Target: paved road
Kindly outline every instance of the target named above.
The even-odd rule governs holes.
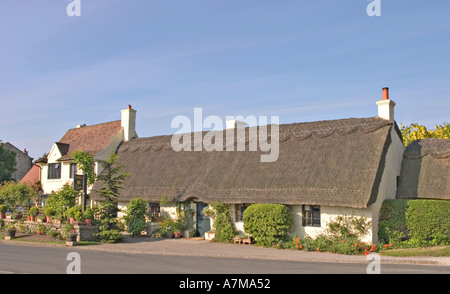
[[[225,258],[194,256],[180,256],[149,254],[136,254],[91,250],[74,247],[72,248],[46,247],[17,245],[0,243],[0,273],[30,273],[53,274],[65,274],[69,266],[69,271],[77,268],[72,267],[76,259],[71,258],[67,259],[69,252],[79,252],[80,262],[79,270],[84,274],[213,274],[306,274],[325,273],[330,274],[353,273],[366,274],[367,264],[290,261],[232,258]],[[391,264],[381,264],[381,273],[442,274],[450,274],[450,267],[419,265]]]

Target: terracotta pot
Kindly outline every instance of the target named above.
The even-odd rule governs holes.
[[[85,225],[91,225],[92,223],[92,219],[85,219],[84,221]]]
[[[69,223],[72,224],[77,220],[73,217],[70,217],[69,219]]]
[[[50,216],[46,216],[46,221],[47,223],[51,223],[52,221]]]

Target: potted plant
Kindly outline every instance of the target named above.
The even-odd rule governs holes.
[[[6,218],[7,206],[3,204],[1,205],[0,206],[0,218],[2,219]]]
[[[94,213],[92,209],[89,207],[87,207],[85,211],[83,217],[84,215],[84,221],[86,225],[91,225],[92,221],[94,217]]]
[[[81,211],[81,207],[77,205],[78,206],[74,206],[70,208],[69,207],[67,214],[68,212],[69,222],[70,224],[74,223],[77,219],[77,217],[80,218]]]
[[[38,207],[32,206],[34,207],[31,207],[28,211],[28,220],[34,222],[35,220],[35,219],[39,213],[39,211]]]
[[[6,226],[5,225],[5,229],[6,237],[9,239],[15,238],[16,231],[16,227],[15,227],[14,223],[11,223]]]
[[[175,238],[181,238],[182,234],[182,231],[184,226],[182,222],[178,220],[174,222],[173,227],[173,233]]]
[[[51,223],[52,221],[52,217],[55,216],[56,211],[55,210],[54,208],[48,205],[45,205],[43,209],[46,217],[46,221],[47,223]]]

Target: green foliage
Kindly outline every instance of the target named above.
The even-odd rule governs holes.
[[[116,203],[109,201],[103,201],[99,207],[97,208],[97,212],[99,216],[99,220],[98,224],[99,232],[95,234],[102,242],[111,243],[115,243],[123,240],[123,236],[121,234],[121,227],[117,218],[117,215],[119,210]]]
[[[430,245],[439,245],[450,244],[450,202],[445,200],[406,200],[397,199],[393,200],[387,200],[383,202],[380,216],[379,229],[379,241],[382,243],[391,243],[403,247],[418,247]]]
[[[83,219],[92,219],[90,220],[94,219],[94,212],[92,208],[88,206],[89,207],[86,207],[83,217],[85,218]]]
[[[6,213],[7,211],[7,206],[3,204],[1,204],[0,207],[0,213]]]
[[[56,214],[56,210],[51,206],[46,204],[45,206],[44,204],[43,210],[45,215],[47,216],[54,217]]]
[[[229,243],[233,242],[233,238],[236,234],[236,231],[231,219],[230,213],[228,205],[221,202],[217,202],[210,205],[214,213],[213,231],[215,232],[215,237],[210,241],[216,242]]]
[[[111,151],[108,158],[104,161],[99,161],[104,171],[96,179],[101,182],[101,189],[96,191],[100,197],[107,201],[116,201],[119,195],[120,189],[123,189],[122,185],[124,181],[129,174],[124,172],[125,167],[117,162],[119,157],[112,151]]]
[[[141,198],[131,199],[130,203],[127,207],[127,214],[125,217],[125,223],[128,229],[128,232],[134,237],[140,236],[142,231],[144,231],[147,227],[145,216],[146,216],[147,201]]]
[[[416,200],[408,202],[408,208],[406,212],[406,223],[409,233],[412,238],[425,240],[429,239],[431,240],[437,238],[441,240],[447,244],[450,240],[450,202],[443,200]]]
[[[277,242],[286,235],[293,222],[290,210],[287,206],[279,204],[251,204],[244,212],[243,218],[244,220],[244,228],[245,232],[252,235],[257,243],[264,246],[272,246],[272,244]]]
[[[16,163],[16,154],[13,152],[3,147],[3,145],[0,140],[0,183],[11,180],[12,174],[17,170],[15,169]]]
[[[368,254],[371,252],[376,252],[379,250],[379,246],[367,244],[361,240],[361,237],[367,234],[370,224],[365,217],[345,216],[340,215],[333,219],[327,223],[327,227],[324,233],[313,238],[308,235],[303,239],[296,236],[286,236],[281,238],[276,242],[272,243],[272,247],[279,248],[285,248],[319,252],[329,252],[350,255]]]
[[[68,216],[68,209],[76,205],[76,199],[79,195],[79,192],[73,189],[71,185],[66,184],[56,193],[51,194],[47,200],[45,207],[48,209],[53,209],[53,216],[60,219],[67,218]]]
[[[35,206],[32,206],[28,211],[28,216],[31,216],[36,217],[39,213],[39,208]]]
[[[119,195],[119,191],[124,187],[121,186],[128,174],[124,172],[125,167],[117,163],[118,157],[112,150],[105,161],[101,161],[101,165],[104,171],[96,178],[101,184],[101,189],[96,191],[102,200],[98,210],[99,214],[99,231],[97,235],[101,240],[102,242],[113,243],[123,240],[121,233],[121,227],[117,218],[118,209],[117,204],[117,199]]]
[[[384,243],[393,243],[397,244],[403,240],[406,237],[408,233],[406,225],[406,218],[405,214],[407,206],[409,200],[403,199],[388,199],[383,202],[380,213],[379,222],[379,229],[378,234],[379,242]]]
[[[182,228],[181,227],[180,231],[184,230],[188,230],[190,234],[190,236],[194,236],[195,234],[195,222],[194,218],[195,214],[195,210],[192,207],[192,203],[190,202],[182,202],[184,203],[179,203],[177,209],[177,219],[179,223],[180,223]]]
[[[96,176],[94,170],[94,165],[95,161],[93,156],[88,152],[84,151],[74,151],[71,156],[76,164],[77,162],[77,168],[79,168],[87,177],[88,186],[89,185],[93,185],[95,181]]]
[[[0,201],[6,205],[11,211],[16,212],[17,206],[28,206],[30,203],[37,195],[36,191],[28,185],[24,183],[6,182],[1,186],[0,191]]]
[[[429,130],[424,126],[420,125],[417,123],[413,123],[407,127],[401,124],[401,131],[405,147],[415,140],[422,139],[430,138],[449,139],[450,137],[450,123],[444,123],[441,125],[435,125],[435,130]]]
[[[83,216],[82,209],[80,205],[76,205],[68,209],[67,213],[68,217],[74,218],[78,221],[79,221],[83,220]]]

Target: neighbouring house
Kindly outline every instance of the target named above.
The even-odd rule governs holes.
[[[212,203],[220,201],[229,205],[234,223],[239,230],[243,230],[243,212],[248,205],[255,203],[276,203],[288,205],[293,213],[294,224],[291,231],[301,236],[314,236],[322,232],[331,218],[341,215],[365,216],[371,223],[372,228],[365,240],[377,243],[378,217],[383,200],[396,198],[397,179],[400,175],[404,148],[400,131],[394,119],[394,102],[389,99],[388,89],[384,87],[382,100],[378,101],[378,116],[363,118],[353,118],[279,125],[279,158],[274,162],[260,162],[261,151],[211,151],[174,151],[171,146],[171,136],[160,136],[136,139],[123,142],[117,150],[119,159],[130,175],[126,180],[120,193],[119,206],[126,206],[132,198],[145,198],[150,204],[151,211],[156,214],[163,209],[173,217],[178,203],[190,203],[196,212],[196,227],[201,236],[210,229],[210,218],[203,216],[203,208]],[[249,132],[258,127],[246,127],[247,142]],[[192,138],[199,134],[191,133]]]
[[[403,155],[402,169],[399,181],[399,185],[397,191],[397,198],[402,199],[429,199],[450,200],[450,139],[421,139],[413,142],[407,146]]]
[[[27,173],[32,167],[33,165],[33,158],[28,155],[28,151],[26,149],[22,150],[19,149],[13,145],[9,142],[5,142],[2,146],[7,149],[15,153],[16,155],[15,159],[16,161],[15,171],[12,175],[11,177],[14,181],[19,182]]]
[[[94,169],[96,174],[102,171],[97,161],[106,159],[112,149],[115,152],[120,143],[137,137],[135,129],[136,111],[129,106],[121,111],[121,120],[91,125],[79,125],[75,128],[69,129],[59,141],[54,143],[47,156],[42,158],[37,162],[41,167],[41,172],[40,177],[43,194],[50,194],[59,190],[66,184],[73,184],[74,174],[83,174],[71,157],[74,151],[86,151],[93,155],[95,160]]]

